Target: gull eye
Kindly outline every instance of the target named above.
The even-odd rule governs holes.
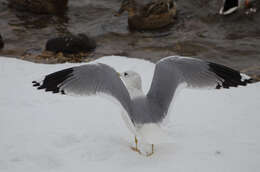
[[[124,72],[124,75],[125,77],[129,75],[128,74],[127,72]]]

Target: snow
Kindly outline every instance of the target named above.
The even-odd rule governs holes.
[[[95,171],[145,171],[196,172],[256,172],[260,171],[260,115],[259,111],[260,101],[260,83],[252,84],[246,87],[242,87],[225,90],[182,90],[179,95],[170,116],[171,121],[166,128],[174,142],[165,144],[156,145],[154,155],[150,157],[141,156],[129,148],[134,142],[134,137],[127,128],[120,116],[120,108],[104,98],[98,97],[72,97],[39,91],[32,87],[31,81],[51,72],[81,64],[59,64],[53,65],[37,64],[16,59],[0,57],[0,172],[39,172],[46,171],[50,172]],[[96,61],[110,65],[120,72],[127,70],[134,70],[141,74],[144,90],[148,91],[154,68],[154,64],[143,60],[111,56],[102,58]]]

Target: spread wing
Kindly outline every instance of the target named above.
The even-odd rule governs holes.
[[[99,63],[97,64],[89,64],[70,68],[46,75],[42,81],[33,81],[33,86],[39,89],[43,89],[46,91],[50,91],[54,93],[68,94],[77,95],[95,95],[99,93],[103,93],[113,97],[119,102],[128,113],[130,116],[131,112],[131,100],[128,92],[125,86],[119,77],[117,72],[113,68],[109,66],[104,64]]]
[[[176,89],[182,84],[184,84],[189,88],[207,88],[218,89],[223,88],[236,87],[240,85],[244,86],[252,81],[249,77],[239,72],[225,66],[214,63],[207,62],[199,59],[183,57],[175,56],[171,57],[168,57],[161,60],[156,64],[155,70],[151,86],[146,98],[158,103],[162,109],[163,107],[164,115],[166,115],[170,104],[175,94]]]

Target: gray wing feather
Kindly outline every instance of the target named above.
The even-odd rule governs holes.
[[[236,87],[239,85],[245,85],[251,82],[251,78],[244,79],[239,72],[225,66],[214,63],[207,62],[199,59],[184,57],[177,56],[169,57],[160,60],[156,65],[155,70],[151,86],[149,91],[147,94],[147,98],[151,100],[156,101],[164,111],[167,114],[168,109],[176,90],[180,84],[185,83],[186,87],[191,88],[212,88],[218,89],[223,88]]]
[[[128,92],[126,88],[115,70],[109,66],[104,64],[98,63],[100,64],[89,64],[71,68],[66,69],[47,75],[41,82],[33,81],[34,86],[39,89],[43,89],[46,91],[50,91],[54,93],[68,94],[83,95],[94,95],[99,93],[103,93],[107,94],[116,98],[126,111],[131,115],[131,100]]]

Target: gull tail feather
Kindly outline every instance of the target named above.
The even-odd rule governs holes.
[[[173,140],[167,133],[167,132],[162,129],[159,125],[155,124],[144,124],[138,131],[139,134],[142,139],[146,142],[150,144],[154,144],[167,143],[173,142]]]

